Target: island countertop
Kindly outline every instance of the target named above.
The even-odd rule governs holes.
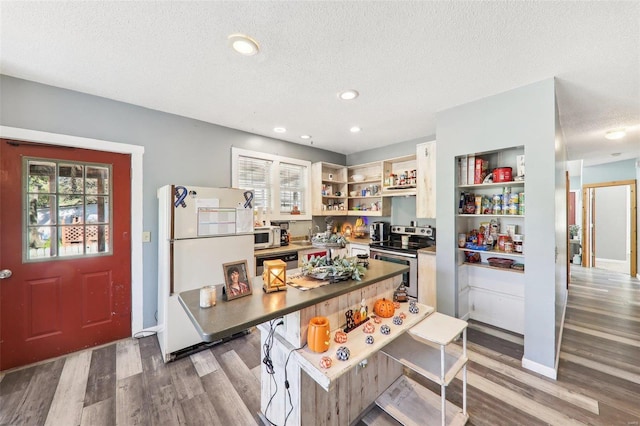
[[[209,308],[199,308],[200,293],[199,289],[185,291],[180,293],[178,298],[204,342],[212,342],[225,338],[254,326],[370,285],[385,279],[407,272],[409,268],[403,265],[371,259],[367,271],[361,281],[348,280],[304,291],[288,286],[286,291],[264,293],[262,289],[262,279],[258,277],[252,279],[252,294],[228,301],[224,301],[220,296],[221,289],[218,289],[218,300],[216,305]]]

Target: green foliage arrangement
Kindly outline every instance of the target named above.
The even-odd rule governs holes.
[[[362,265],[358,264],[357,258],[342,257],[338,256],[331,260],[324,256],[317,257],[313,256],[308,260],[304,261],[301,268],[302,274],[315,278],[320,279],[341,280],[350,278],[354,280],[360,281],[365,274],[366,269]]]

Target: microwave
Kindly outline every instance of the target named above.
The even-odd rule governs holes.
[[[281,228],[278,226],[265,226],[254,228],[254,249],[263,249],[276,247],[280,247],[281,243]]]

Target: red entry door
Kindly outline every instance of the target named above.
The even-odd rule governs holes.
[[[131,326],[130,156],[82,149],[57,147],[0,139],[0,269],[4,278],[0,280],[0,370],[8,369],[130,336]]]

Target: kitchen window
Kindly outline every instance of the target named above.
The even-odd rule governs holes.
[[[311,220],[309,191],[310,169],[311,162],[307,161],[236,148],[232,148],[232,186],[244,189],[252,189],[254,193],[253,208],[266,209],[268,220],[292,220],[291,212],[297,209],[301,214],[294,217],[300,220]]]

